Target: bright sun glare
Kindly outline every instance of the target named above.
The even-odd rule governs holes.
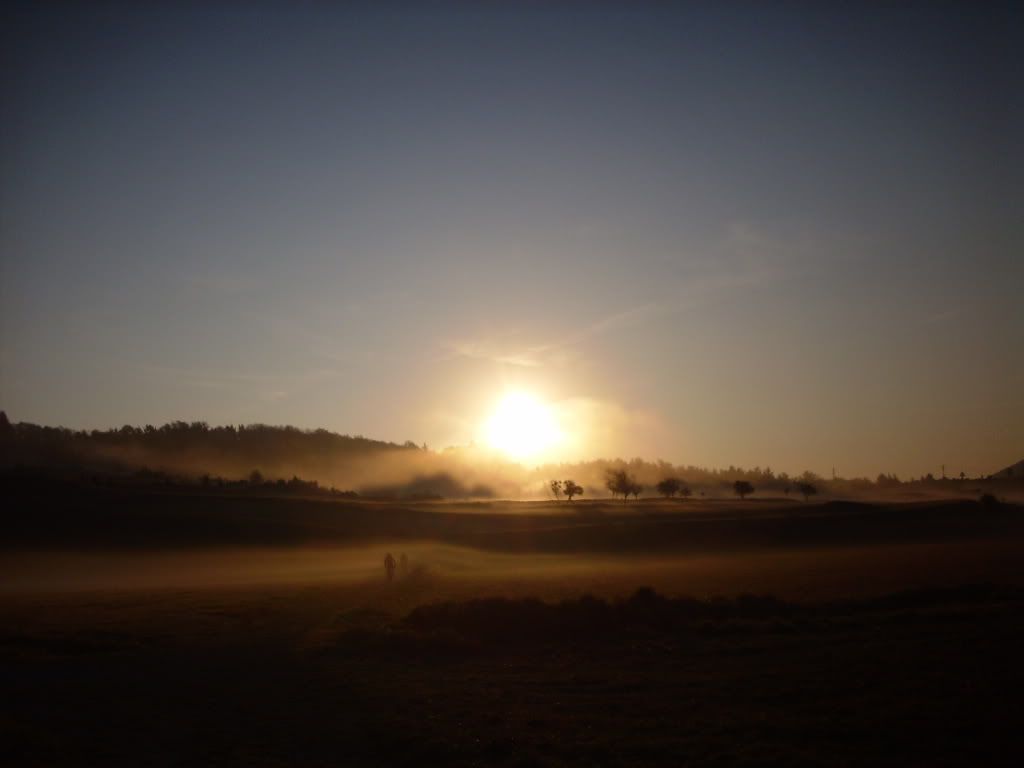
[[[487,443],[492,447],[517,460],[533,458],[555,445],[562,438],[551,408],[525,393],[517,392],[505,395],[484,426]]]

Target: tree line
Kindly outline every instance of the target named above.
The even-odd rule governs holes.
[[[542,492],[570,500],[583,494],[608,493],[625,498],[638,498],[646,489],[670,498],[733,492],[744,498],[752,493],[799,494],[807,498],[821,489],[832,495],[862,495],[880,488],[897,489],[909,482],[930,484],[967,482],[963,472],[958,479],[929,475],[907,481],[891,473],[880,473],[875,479],[834,477],[827,480],[809,470],[795,476],[766,467],[709,468],[692,465],[677,465],[664,461],[602,459],[528,467],[483,456],[473,445],[433,451],[409,441],[397,443],[326,431],[260,424],[212,427],[203,421],[176,421],[160,426],[126,426],[105,430],[80,430],[10,422],[0,410],[0,467],[42,467],[116,474],[151,468],[194,478],[206,475],[240,478],[256,467],[275,480],[297,476],[368,492],[381,485],[395,486],[419,478],[451,477],[454,481],[421,492],[427,495],[472,495],[486,487],[487,496],[517,497]],[[552,478],[559,478],[557,488],[550,485]],[[375,470],[388,468],[386,477]]]
[[[611,493],[613,498],[621,496],[625,502],[631,497],[637,500],[646,487],[625,469],[607,469],[605,476],[604,487]],[[692,491],[688,485],[676,476],[667,476],[653,485],[657,493],[667,499],[678,498],[686,499],[692,496]],[[584,488],[571,479],[564,480],[551,480],[549,486],[552,494],[557,501],[564,496],[570,503],[574,496],[583,495]],[[787,496],[792,492],[801,494],[805,501],[818,493],[817,485],[804,480],[786,486],[783,491]],[[737,480],[732,483],[733,493],[742,499],[756,492],[755,486],[747,480]]]

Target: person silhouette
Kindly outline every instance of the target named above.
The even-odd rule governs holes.
[[[409,561],[404,551],[400,556],[399,560],[400,568],[400,572],[403,577],[408,576],[409,572]]]
[[[385,555],[384,564],[387,574],[388,581],[391,582],[393,579],[396,566],[396,562],[391,553],[389,552]]]

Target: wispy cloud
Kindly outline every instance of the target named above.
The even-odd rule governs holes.
[[[446,352],[440,359],[462,358],[488,361],[497,364],[533,368],[545,366],[565,360],[569,350],[588,341],[620,329],[640,326],[657,316],[671,313],[676,310],[669,305],[658,303],[648,303],[600,317],[587,325],[571,330],[562,336],[546,341],[528,345],[511,343],[508,339],[494,338],[481,338],[451,341],[444,344]]]
[[[807,265],[816,256],[818,239],[811,231],[795,227],[787,228],[767,227],[746,221],[735,221],[728,226],[717,244],[704,257],[689,260],[686,266],[659,283],[657,299],[598,317],[589,323],[569,330],[561,335],[527,344],[502,336],[459,339],[444,343],[445,352],[440,359],[465,358],[512,366],[536,368],[570,359],[572,349],[610,333],[629,328],[639,328],[659,318],[699,308],[730,294],[750,290],[767,282],[782,279]]]
[[[539,345],[517,348],[508,346],[495,339],[477,339],[475,340],[459,340],[450,342],[444,345],[448,351],[441,359],[463,358],[488,361],[505,365],[524,367],[539,367],[545,364],[545,353],[550,349],[550,345]]]
[[[575,344],[596,336],[619,329],[638,326],[645,323],[655,316],[667,314],[672,311],[670,306],[654,302],[632,307],[600,318],[594,322],[569,334],[562,341],[549,346],[556,347],[562,347]]]

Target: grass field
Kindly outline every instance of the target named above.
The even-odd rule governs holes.
[[[0,570],[0,680],[3,684],[0,733],[9,765],[734,765],[937,765],[1020,764],[1024,639],[1024,515],[1019,507],[942,501],[905,505],[697,502],[445,505],[242,499],[102,490],[70,496],[51,490],[16,494],[9,509]],[[409,555],[410,571],[388,584],[381,564],[385,550]]]

